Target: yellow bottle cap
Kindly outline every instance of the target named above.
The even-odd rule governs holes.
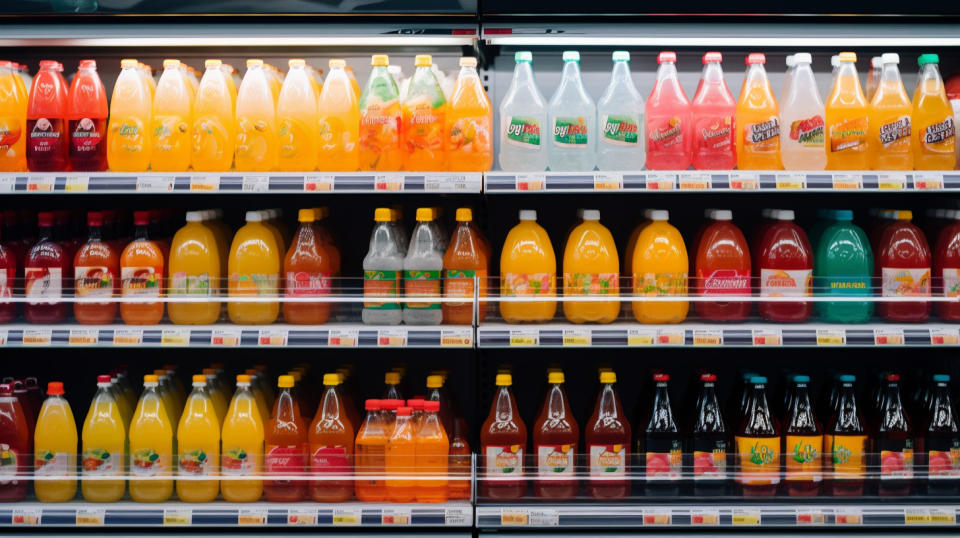
[[[548,375],[548,382],[551,384],[559,384],[565,382],[565,377],[563,372],[550,372]]]
[[[288,66],[291,67],[305,67],[306,63],[304,59],[290,59],[288,62]]]
[[[298,222],[312,222],[316,220],[316,215],[314,209],[300,209],[298,212]]]
[[[163,61],[163,65],[164,69],[171,68],[179,68],[181,63],[180,60],[176,59],[166,59]]]
[[[192,382],[195,383],[206,383],[207,379],[205,375],[201,374],[197,374],[192,376]]]
[[[394,219],[392,219],[392,210],[389,208],[376,208],[375,213],[375,222],[389,222]]]
[[[416,215],[416,222],[427,222],[433,220],[433,208],[417,208]]]
[[[220,68],[222,65],[222,60],[218,59],[207,59],[205,62],[205,68],[209,69],[214,68]]]
[[[138,60],[134,59],[124,59],[122,60],[121,61],[121,67],[124,68],[135,68],[139,66],[139,64]]]
[[[159,379],[157,375],[153,375],[149,374],[144,376],[144,383],[158,383]]]
[[[416,55],[415,60],[415,66],[418,67],[424,67],[424,66],[428,67],[432,65],[432,55]]]
[[[254,67],[263,67],[264,63],[262,59],[248,59],[246,62],[246,66],[249,68]]]
[[[839,62],[849,62],[856,63],[857,59],[856,53],[852,52],[841,52],[838,57]]]
[[[336,386],[340,384],[340,375],[336,373],[328,373],[324,374],[323,381],[323,385],[328,386]]]
[[[472,208],[458,208],[456,211],[456,221],[461,222],[467,222],[472,221]]]
[[[496,375],[496,386],[512,386],[512,375],[508,373],[501,373]]]
[[[400,383],[400,374],[397,372],[385,372],[385,384],[390,385],[396,385]]]
[[[461,57],[458,64],[462,67],[476,67],[478,63],[476,57]]]
[[[616,383],[616,374],[611,371],[606,371],[601,373],[600,378],[601,383],[609,384],[610,383]]]
[[[898,210],[896,213],[896,220],[902,220],[911,221],[913,217],[912,210]]]
[[[245,374],[240,374],[236,376],[236,382],[239,383],[245,383],[249,384],[251,382],[251,378],[249,375]]]
[[[371,61],[372,66],[389,66],[388,56],[379,54],[377,55],[373,55]]]
[[[294,385],[294,377],[290,375],[282,375],[278,377],[278,388],[292,388]]]
[[[430,389],[437,388],[441,388],[443,384],[443,377],[440,375],[429,375],[427,378],[427,382],[426,386]]]
[[[346,67],[346,63],[345,60],[339,59],[331,59],[329,62],[329,67],[332,69],[336,69],[338,68],[342,69]]]

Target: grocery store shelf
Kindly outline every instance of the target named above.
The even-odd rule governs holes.
[[[252,503],[244,504],[220,502],[200,504],[172,503],[147,504],[128,502],[102,504],[81,502],[59,503],[25,502],[0,506],[0,526],[83,527],[99,526],[114,527],[316,527],[373,528],[432,527],[471,527],[473,520],[473,507],[469,502],[463,501],[432,504],[346,503],[329,504],[307,503]]]
[[[377,192],[452,193],[480,193],[482,173],[420,172],[383,172],[377,173],[347,172],[283,173],[274,172],[252,173],[231,172],[227,173],[164,172],[138,173],[108,172],[83,173],[79,172],[55,172],[51,173],[0,173],[0,193],[80,193],[101,194],[124,193],[261,193],[269,192],[294,193],[373,193]]]
[[[943,191],[960,192],[960,172],[947,171],[943,172],[868,172],[846,171],[842,172],[756,171],[712,171],[691,170],[656,172],[649,171],[629,172],[543,172],[539,173],[489,172],[484,174],[484,193],[542,192],[571,193],[598,192],[693,192],[700,191],[723,192],[762,192],[781,191],[804,192],[836,192]]]
[[[256,326],[246,326],[227,324],[187,326],[181,325],[161,325],[146,327],[123,325],[90,326],[74,325],[12,325],[0,326],[0,347],[113,347],[134,346],[143,347],[260,348],[469,348],[474,346],[474,329],[470,326],[372,326],[358,324],[290,325],[279,324]]]
[[[960,326],[944,324],[868,324],[846,325],[814,323],[788,324],[766,324],[762,323],[728,324],[689,323],[671,325],[651,325],[627,322],[618,322],[605,325],[581,325],[569,323],[555,323],[539,325],[514,325],[503,323],[483,323],[477,329],[477,343],[479,348],[588,347],[622,348],[628,347],[886,347],[957,346],[960,342]]]

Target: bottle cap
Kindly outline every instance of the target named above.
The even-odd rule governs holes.
[[[669,210],[657,209],[650,212],[650,219],[654,221],[669,221]]]
[[[138,60],[134,59],[121,59],[121,68],[136,68],[139,64]],[[43,66],[43,62],[41,62],[41,69]]]
[[[702,62],[703,64],[712,63],[718,63],[722,62],[722,54],[719,52],[708,52],[703,55]]]
[[[247,68],[262,68],[264,63],[262,59],[247,59],[246,64]]]
[[[880,56],[875,56],[871,58],[871,67],[877,69],[881,67],[883,62],[882,61],[882,57]]]
[[[537,214],[536,210],[521,209],[519,212],[519,220],[524,221],[537,221]]]
[[[39,212],[37,216],[38,220],[38,226],[43,227],[49,227],[53,225],[54,221],[54,216],[52,212]]]
[[[328,386],[336,386],[340,384],[340,375],[336,373],[328,373],[323,375],[323,385]]]
[[[473,220],[472,209],[468,207],[464,207],[462,208],[457,208],[455,216],[456,221],[461,222],[469,222]]]
[[[367,399],[364,404],[364,409],[367,411],[379,411],[381,408],[381,400],[377,399]]]
[[[835,210],[833,214],[834,220],[839,221],[848,222],[853,221],[854,215],[852,210],[841,209],[843,210]]]
[[[934,375],[933,376],[933,381],[936,382],[941,382],[945,383],[950,381],[950,375],[946,374],[936,374]]]
[[[564,373],[560,371],[554,372],[548,372],[548,383],[553,384],[560,384],[565,382],[565,377]]]
[[[251,381],[251,376],[247,374],[238,374],[236,377],[236,382],[239,384],[244,383],[249,384]]]
[[[595,209],[583,209],[582,219],[586,221],[600,221],[600,211]]]
[[[200,211],[188,211],[185,216],[185,222],[202,222],[204,219],[204,212]]]
[[[97,383],[100,384],[106,383],[110,383],[112,378],[109,374],[104,374],[106,375],[98,375],[97,378]]]
[[[892,373],[890,374],[885,375],[885,380],[888,381],[898,381],[900,380],[900,376],[901,375]]]
[[[514,58],[516,63],[526,62],[527,64],[532,62],[532,51],[516,51]]]
[[[675,52],[669,51],[665,51],[659,53],[657,60],[657,64],[668,63],[676,63],[677,58]]]
[[[192,376],[192,382],[194,385],[199,384],[206,384],[207,380],[207,379],[206,375],[202,374],[196,374]]]
[[[831,65],[834,69],[835,68],[839,65],[839,57],[838,55],[834,55],[832,56],[831,57]]]
[[[939,58],[938,54],[931,54],[923,54],[918,57],[918,65],[921,66],[932,63],[937,64],[939,63]]]
[[[886,64],[899,64],[899,54],[895,53],[884,53],[881,57],[881,63],[885,65]]]
[[[396,385],[400,383],[400,377],[399,373],[395,372],[385,372],[385,384],[392,385]]]
[[[345,60],[341,59],[332,59],[327,63],[331,69],[343,69],[347,66]]]
[[[247,211],[245,217],[246,222],[260,222],[263,220],[263,216],[260,211]]]
[[[578,51],[564,51],[562,54],[562,58],[564,62],[573,61],[580,62],[580,55]]]
[[[415,60],[415,67],[428,67],[432,65],[432,55],[416,55]]]
[[[838,61],[845,63],[856,63],[857,59],[856,53],[852,52],[841,52],[838,56]]]
[[[181,64],[180,60],[176,59],[165,59],[163,62],[164,69],[175,69],[173,68],[179,69]]]
[[[667,374],[659,373],[653,375],[653,380],[656,382],[668,382],[670,378],[671,377]]]
[[[848,374],[844,374],[844,375],[839,376],[839,380],[844,383],[854,383],[856,380],[856,376]]]
[[[389,64],[388,55],[382,54],[376,54],[371,56],[371,66],[388,66]]]
[[[440,401],[435,401],[429,400],[423,402],[423,408],[425,412],[431,413],[435,413],[439,412],[440,408]]]
[[[290,388],[294,387],[295,381],[293,375],[282,375],[278,377],[278,388]]]
[[[804,53],[797,53],[793,55],[793,60],[795,65],[800,64],[808,64],[812,63],[812,57],[810,53]]]
[[[807,375],[796,375],[794,376],[793,377],[793,381],[797,383],[809,383],[811,378]]]
[[[97,227],[102,226],[103,222],[103,216],[101,212],[97,211],[92,211],[87,213],[87,222],[88,226],[93,227]]]
[[[495,382],[496,386],[512,386],[512,375],[507,373],[501,373],[497,374]]]
[[[774,216],[774,219],[784,221],[793,221],[795,218],[795,212],[792,210],[777,210],[777,212]]]
[[[149,374],[145,375],[143,379],[145,384],[150,383],[156,384],[160,381],[157,375]]]
[[[761,65],[765,64],[765,53],[750,53],[746,59],[746,64],[749,65],[759,64]]]
[[[461,57],[458,64],[462,67],[470,67],[475,68],[477,65],[477,58],[468,56],[466,57]]]
[[[615,372],[611,371],[605,371],[600,373],[600,382],[606,384],[616,383],[617,379]]]
[[[718,209],[713,212],[712,216],[711,216],[713,220],[718,221],[732,221],[732,210],[724,209]]]
[[[97,65],[95,60],[89,59],[84,59],[79,62],[79,69],[96,69]]]
[[[411,416],[413,410],[409,407],[403,406],[402,407],[398,407],[396,410],[397,417],[407,417]]]
[[[433,210],[430,208],[417,208],[416,213],[416,222],[428,222],[433,220]]]
[[[390,222],[392,219],[392,210],[389,208],[376,208],[374,218],[375,222]]]
[[[429,375],[427,378],[426,385],[428,389],[437,388],[441,388],[443,384],[443,380],[444,380],[442,375]]]
[[[300,209],[298,212],[298,222],[315,222],[316,218],[315,210],[307,208],[308,209]]]
[[[400,407],[405,403],[403,400],[391,399],[381,400],[381,408],[385,410],[396,410]]]
[[[795,54],[792,54],[785,57],[785,63],[788,68],[792,68],[796,65]]]
[[[407,406],[414,410],[414,411],[418,411],[423,410],[424,406],[425,400],[418,398],[412,399],[407,400]]]
[[[913,215],[911,210],[897,210],[895,216],[895,220],[904,220],[909,221],[913,219]]]
[[[612,60],[615,62],[620,61],[629,62],[631,57],[629,51],[614,51],[612,54]]]
[[[716,375],[711,373],[704,373],[700,375],[700,380],[704,382],[715,382],[716,380]]]
[[[134,222],[135,226],[145,226],[149,225],[151,217],[151,211],[134,211]]]
[[[749,381],[752,384],[763,384],[767,383],[767,378],[764,376],[752,376]]]
[[[222,60],[218,59],[207,59],[204,64],[206,69],[220,69],[222,65]]]

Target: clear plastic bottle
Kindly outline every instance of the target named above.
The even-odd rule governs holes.
[[[609,85],[597,104],[598,112],[598,125],[601,130],[598,134],[597,151],[597,165],[600,170],[641,170],[645,161],[645,153],[643,128],[644,102],[632,79],[629,63],[631,54],[627,51],[615,51],[612,56],[614,65]]]
[[[404,294],[408,299],[417,296],[429,297],[435,299],[441,295],[441,274],[443,266],[443,252],[437,250],[438,243],[433,219],[434,213],[431,208],[418,208],[416,216],[417,223],[403,264],[404,272]],[[434,300],[423,302],[406,302],[403,308],[403,322],[412,325],[439,325],[442,320],[441,303]]]
[[[700,82],[691,107],[693,118],[694,131],[692,139],[692,163],[695,169],[712,170],[732,169],[736,163],[736,154],[734,142],[734,120],[736,112],[736,102],[725,82],[721,66],[722,56],[720,52],[708,52],[702,57],[704,65]]]
[[[193,95],[188,82],[183,74],[180,61],[175,59],[164,60],[164,72],[159,81],[152,105],[152,127],[150,131],[152,148],[150,166],[153,171],[186,171],[190,165],[192,145],[190,133],[192,118]]]
[[[778,103],[775,98],[764,67],[766,59],[763,53],[752,53],[746,58],[747,67],[737,106],[736,121],[736,134],[737,168],[743,170],[777,170],[782,168],[780,153],[781,144]]]
[[[782,89],[780,95],[780,102],[785,100],[791,84],[793,76],[796,71],[796,54],[790,54],[785,59],[786,68]]]
[[[548,154],[548,166],[553,171],[592,171],[596,164],[596,123],[597,111],[595,103],[584,87],[581,79],[579,66],[580,56],[577,51],[564,51],[563,56],[564,65],[559,86],[551,98],[548,108],[549,123],[551,132]]]
[[[404,266],[404,254],[401,248],[396,226],[392,220],[392,211],[388,208],[377,208],[375,212],[375,226],[371,235],[368,251],[363,261],[363,283],[365,300],[362,311],[362,320],[364,324],[397,325],[402,321],[402,313],[400,305],[396,300],[399,294],[400,276]]]
[[[788,130],[788,137],[781,136],[781,155],[783,167],[788,170],[823,170],[826,165],[826,155],[824,147],[824,104],[819,93],[813,71],[810,66],[813,57],[808,53],[793,54],[794,66],[789,85],[785,89],[780,114],[780,122],[781,130]]]
[[[547,112],[546,101],[537,86],[532,69],[532,53],[528,51],[519,51],[514,54],[516,64],[512,81],[506,95],[500,104],[500,143],[499,164],[502,169],[513,171],[542,171],[546,169],[547,161],[546,138],[542,131],[547,125]]]

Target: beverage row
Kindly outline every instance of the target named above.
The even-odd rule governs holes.
[[[476,58],[461,58],[461,70],[452,89],[445,93],[430,55],[417,55],[415,72],[402,91],[390,70],[387,55],[374,55],[371,74],[363,90],[342,59],[329,60],[330,71],[325,80],[302,59],[291,59],[286,74],[258,59],[248,60],[246,72],[238,88],[231,76],[232,68],[215,59],[205,61],[206,71],[200,80],[177,59],[165,59],[163,73],[156,82],[136,59],[123,59],[108,110],[106,93],[93,60],[82,60],[69,88],[61,73],[63,66],[57,61],[43,60],[29,92],[9,62],[0,62],[0,101],[0,171],[145,171],[228,171],[311,171],[317,169],[340,171],[452,170],[457,171],[480,171],[492,168],[492,107],[478,75]]]
[[[78,478],[83,499],[90,502],[120,502],[129,485],[129,497],[136,502],[165,502],[174,494],[183,502],[211,502],[220,496],[228,502],[295,502],[309,499],[318,502],[343,502],[355,498],[362,501],[435,502],[470,498],[471,457],[465,421],[455,414],[442,373],[430,374],[426,381],[426,395],[402,400],[400,369],[386,373],[386,399],[365,400],[365,418],[353,403],[356,387],[347,384],[349,370],[324,374],[319,388],[304,365],[278,377],[276,393],[267,380],[265,369],[253,369],[237,376],[232,399],[222,369],[209,368],[192,377],[192,389],[188,394],[171,367],[145,376],[139,401],[125,372],[97,376],[97,389],[82,426],[78,453],[77,426],[61,382],[49,382],[46,400],[39,409],[29,395],[18,394],[19,382],[0,384],[0,439],[7,453],[0,464],[8,475],[23,477],[0,485],[0,501],[23,501],[32,478],[34,492],[40,502],[66,502],[76,498]],[[309,406],[318,394],[315,413]]]
[[[879,482],[879,495],[908,495],[915,478],[930,483],[926,486],[957,489],[960,484],[960,439],[949,387],[950,375],[937,374],[912,403],[901,397],[899,374],[886,373],[861,408],[854,375],[838,375],[819,403],[809,389],[810,376],[793,374],[781,399],[767,393],[767,377],[745,373],[740,390],[734,390],[726,405],[721,405],[716,389],[717,375],[706,372],[699,374],[697,398],[688,393],[679,406],[671,403],[670,376],[661,372],[653,375],[653,386],[631,427],[615,384],[618,376],[610,369],[601,369],[593,411],[581,429],[571,409],[563,372],[554,368],[548,372],[548,387],[528,433],[512,389],[512,375],[506,372],[496,375],[497,390],[488,416],[481,430],[480,466],[480,496],[500,499],[525,497],[530,478],[536,498],[567,499],[578,494],[580,477],[593,498],[618,498],[630,495],[632,482],[639,477],[649,494],[666,495],[683,481],[693,481],[698,487],[724,489],[732,479],[745,495],[774,495],[784,486],[790,496],[831,495],[863,495],[865,481]],[[582,451],[589,459],[579,472],[576,456]]]

